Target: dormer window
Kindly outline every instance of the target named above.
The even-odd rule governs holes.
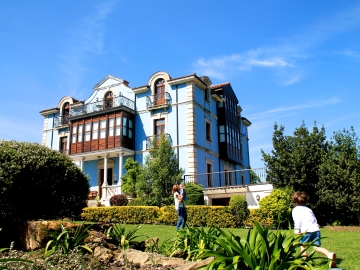
[[[113,106],[113,93],[110,91],[105,94],[104,103],[104,108],[107,109],[112,108]]]
[[[156,81],[155,86],[155,98],[154,100],[156,105],[161,105],[165,104],[165,81],[164,79],[160,79]]]

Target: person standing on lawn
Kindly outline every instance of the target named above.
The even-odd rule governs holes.
[[[178,206],[182,203],[182,196],[181,198],[179,191],[180,189],[179,185],[175,184],[174,184],[172,189],[172,193],[174,197],[175,210],[176,210],[178,215],[178,219],[176,227],[176,231],[178,231],[180,227],[183,220],[183,208]]]
[[[186,196],[185,184],[182,182],[179,186],[179,203],[179,207],[182,213],[182,219],[180,224],[178,224],[179,227],[184,228],[186,224],[187,218],[187,211],[185,203],[186,199],[187,199]]]
[[[299,242],[303,243],[308,242],[313,242],[318,246],[313,248],[315,251],[324,254],[327,258],[331,260],[329,264],[329,268],[336,267],[336,255],[334,252],[330,252],[326,249],[321,246],[321,239],[320,229],[315,216],[312,210],[305,205],[308,201],[308,195],[304,192],[296,191],[292,196],[292,201],[296,206],[292,211],[292,215],[294,222],[294,234],[304,234]],[[307,256],[305,249],[302,245],[301,250],[304,256]]]

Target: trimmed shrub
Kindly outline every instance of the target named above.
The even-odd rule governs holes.
[[[161,213],[158,207],[154,206],[121,206],[123,207],[115,206],[109,207],[92,207],[84,208],[81,217],[87,221],[98,222],[111,222],[115,219],[119,221],[119,223],[136,224],[154,224],[158,223],[158,219]]]
[[[236,220],[237,226],[242,226],[244,225],[244,221],[248,218],[249,214],[248,204],[244,196],[240,195],[235,195],[230,198],[230,200],[229,204],[232,208],[232,212]]]
[[[36,143],[31,143],[11,141],[0,141],[0,227],[3,227],[5,236],[5,231],[15,224],[19,224],[23,221],[38,219],[57,219],[66,217],[73,218],[78,218],[82,210],[85,206],[89,191],[89,182],[87,178],[83,173],[67,156]]]
[[[186,205],[204,205],[204,194],[203,189],[200,185],[192,183],[188,183],[187,185],[186,183],[186,192],[187,198]]]
[[[110,198],[110,205],[113,206],[126,206],[128,204],[128,200],[126,196],[122,194],[118,194],[120,195],[115,195]]]
[[[230,207],[218,206],[187,206],[187,224],[195,226],[211,226],[223,228],[236,227],[236,221],[233,215]],[[165,206],[160,209],[161,215],[158,220],[161,224],[175,225],[177,221],[178,217],[174,206]]]

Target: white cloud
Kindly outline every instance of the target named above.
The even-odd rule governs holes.
[[[92,12],[84,15],[68,34],[64,43],[65,50],[60,57],[61,60],[60,65],[61,70],[64,75],[64,85],[71,96],[75,96],[80,95],[79,90],[83,75],[83,74],[87,69],[89,59],[94,55],[100,55],[104,53],[104,48],[105,22],[109,14],[113,11],[117,1],[107,1],[103,2],[99,2],[92,8]]]
[[[356,51],[348,49],[340,52],[339,53],[352,58],[359,59],[360,59],[360,53]]]
[[[333,37],[360,27],[360,5],[358,5],[336,13],[329,17],[325,17],[314,23],[312,27],[307,27],[302,33],[283,38],[282,42],[276,46],[260,48],[243,52],[215,57],[207,59],[201,58],[192,65],[198,73],[211,75],[216,78],[222,80],[226,80],[236,75],[240,72],[258,70],[254,68],[265,68],[275,70],[275,81],[281,85],[287,86],[302,81],[305,77],[307,67],[303,65],[303,61],[308,59],[314,57],[314,48]],[[358,58],[360,54],[349,50],[344,52],[345,55]]]
[[[332,98],[326,100],[314,101],[308,103],[295,105],[287,107],[280,107],[276,108],[263,112],[248,116],[251,118],[254,118],[271,114],[280,113],[278,112],[292,111],[317,107],[329,106],[330,105],[336,104],[341,102],[341,100],[336,97],[332,97]]]

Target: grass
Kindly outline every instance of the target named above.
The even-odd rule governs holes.
[[[360,244],[360,231],[339,231],[331,230],[324,228],[321,231],[322,237],[325,239],[322,239],[322,246],[330,251],[333,251],[337,253],[337,263],[338,267],[348,270],[360,270],[360,254],[359,250]],[[159,246],[167,240],[176,237],[175,226],[157,225],[142,225],[138,232],[139,234],[143,234],[147,236],[147,238],[159,238]],[[224,229],[242,237],[246,237],[248,229]],[[127,230],[134,228],[137,225],[125,225]]]

